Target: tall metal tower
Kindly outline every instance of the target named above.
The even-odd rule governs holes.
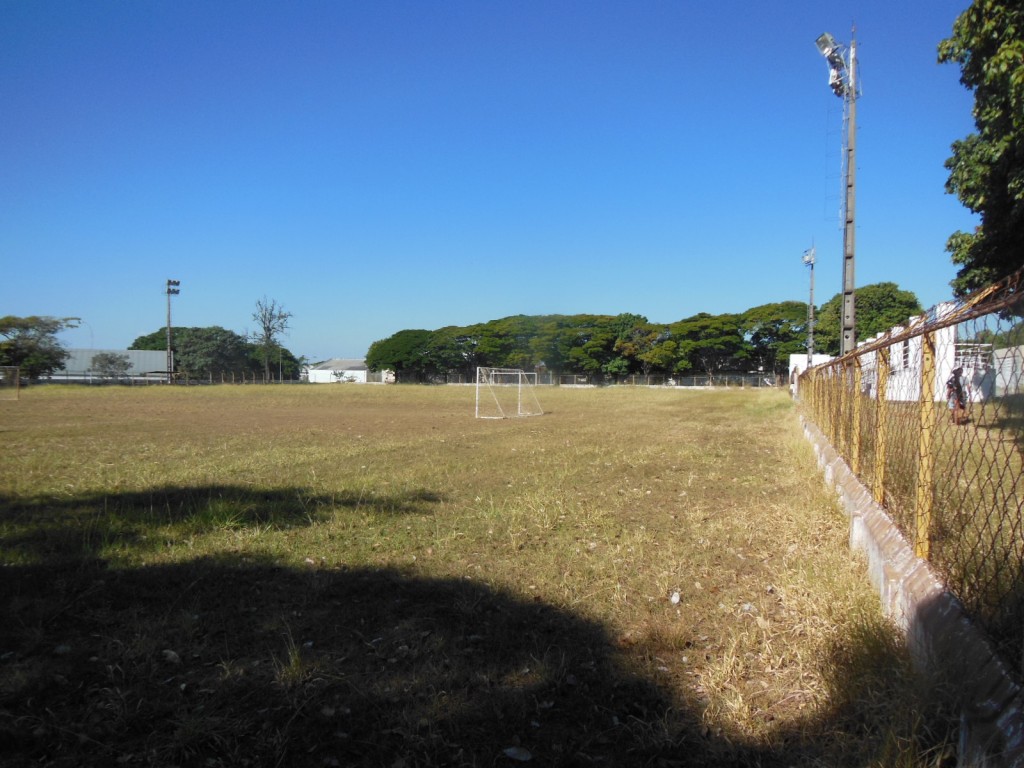
[[[843,255],[843,300],[841,324],[841,356],[856,349],[855,309],[855,203],[856,151],[856,105],[858,94],[856,50],[856,43],[853,38],[848,47],[836,42],[831,34],[825,33],[817,37],[816,44],[829,66],[829,83],[834,93],[844,100],[844,113],[846,125],[844,164],[845,187]]]

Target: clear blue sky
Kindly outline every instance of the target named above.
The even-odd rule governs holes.
[[[637,313],[659,323],[809,297],[803,250],[817,245],[816,304],[841,291],[840,159],[842,106],[827,86],[827,68],[813,41],[823,30],[848,43],[855,23],[863,94],[858,104],[857,284],[893,281],[929,306],[948,297],[955,270],[943,248],[952,231],[973,227],[974,219],[944,188],[950,143],[973,130],[971,94],[960,85],[957,66],[937,64],[936,47],[968,0],[762,1],[565,0],[163,1],[0,0],[0,314],[79,316],[83,325],[61,336],[70,347],[122,348],[166,323],[165,280],[182,281],[173,303],[173,324],[253,331],[255,302],[266,295],[294,314],[284,346],[313,360],[363,356],[370,343],[404,329],[466,325],[515,314]]]

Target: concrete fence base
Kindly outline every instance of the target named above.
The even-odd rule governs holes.
[[[814,424],[802,418],[804,432],[813,447],[827,484],[836,490],[842,508],[849,519],[850,546],[866,555],[870,579],[879,594],[884,611],[905,633],[911,656],[918,668],[949,685],[955,693],[960,713],[958,765],[973,768],[1024,768],[1024,697],[1020,686],[1014,682],[1005,663],[995,653],[981,630],[970,620],[958,599],[946,590],[927,563],[914,555],[911,545]]]

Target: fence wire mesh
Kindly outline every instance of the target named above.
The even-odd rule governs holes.
[[[800,377],[798,391],[807,417],[815,422],[912,543],[918,556],[927,559],[978,624],[985,629],[1002,656],[1022,680],[1024,667],[1024,274],[1024,269],[962,301],[939,304],[921,317],[865,343],[846,356],[808,370]]]

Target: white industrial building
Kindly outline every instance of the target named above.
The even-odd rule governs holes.
[[[367,383],[370,377],[369,372],[364,360],[360,359],[352,359],[334,358],[312,366],[307,369],[307,378],[310,383]]]
[[[93,360],[97,355],[112,354],[129,359],[129,367],[123,378],[134,380],[167,380],[167,351],[111,349],[69,349],[67,357],[62,368],[53,373],[49,380],[76,382],[100,380],[104,378],[102,373],[94,369]]]

